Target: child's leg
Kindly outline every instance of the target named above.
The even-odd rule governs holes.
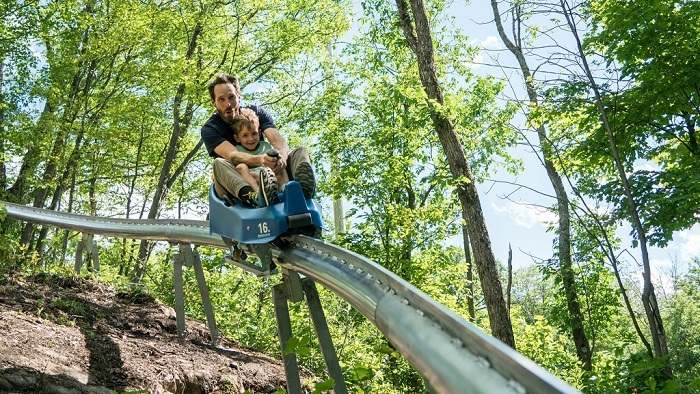
[[[253,188],[255,192],[259,192],[260,190],[258,182],[256,181],[249,168],[246,164],[241,163],[241,164],[236,165],[236,169],[244,180]]]
[[[265,205],[270,205],[279,201],[278,191],[278,182],[273,170],[267,167],[258,167],[251,170],[252,174],[259,183],[261,193],[263,197]]]

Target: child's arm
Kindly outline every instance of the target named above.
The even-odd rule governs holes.
[[[243,163],[251,167],[260,166],[266,166],[274,169],[274,167],[277,161],[265,154],[259,155],[252,155],[248,153],[239,151],[228,141],[224,141],[217,146],[214,150],[219,156],[228,160],[235,164],[239,164]]]

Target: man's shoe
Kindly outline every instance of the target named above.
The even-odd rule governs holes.
[[[248,207],[255,208],[260,207],[262,202],[259,193],[255,192],[250,186],[244,186],[239,192],[238,198],[242,204]]]
[[[264,206],[269,206],[278,202],[279,200],[277,192],[277,182],[276,177],[272,169],[266,167],[262,167],[259,173],[259,177],[260,189],[262,197],[261,201],[264,203]]]
[[[315,193],[316,182],[313,170],[309,162],[300,162],[297,166],[294,172],[294,180],[298,181],[300,184],[305,198],[309,199],[313,197]]]

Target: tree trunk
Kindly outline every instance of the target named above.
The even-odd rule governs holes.
[[[590,371],[592,354],[588,339],[583,326],[583,315],[581,311],[576,288],[575,274],[572,267],[571,254],[571,237],[569,203],[569,199],[560,176],[554,164],[554,156],[544,125],[540,125],[537,129],[538,138],[542,151],[544,165],[548,176],[557,197],[558,227],[558,256],[561,279],[566,298],[569,323],[578,358],[583,365],[584,370]],[[519,64],[526,87],[530,105],[534,108],[538,106],[538,96],[529,67],[522,50],[520,36],[515,36],[513,41],[509,39],[505,32],[496,0],[491,0],[492,9],[499,36],[509,50],[516,58]],[[520,8],[516,6],[514,14],[514,22],[519,27],[513,30],[519,33],[520,19]]]
[[[572,211],[579,220],[582,226],[585,230],[598,244],[600,248],[605,254],[612,267],[625,305],[636,332],[642,343],[645,347],[649,356],[653,358],[653,354],[651,346],[642,332],[637,320],[636,316],[628,296],[621,277],[617,260],[612,243],[606,233],[605,227],[600,221],[593,210],[589,208],[584,198],[571,183],[569,183],[574,193],[579,199],[585,208],[589,217],[593,219],[602,236],[603,241],[593,231],[589,229],[584,220],[576,214],[576,210]]]
[[[86,67],[80,59],[71,84],[71,89],[65,104],[61,125],[55,129],[56,134],[45,170],[43,174],[40,186],[34,190],[33,206],[39,208],[43,208],[50,189],[50,185],[54,182],[65,147],[68,138],[70,126],[77,117],[78,111],[76,107],[76,103],[82,81],[84,75],[91,75],[91,71],[95,66],[95,61],[93,61]],[[83,32],[76,56],[79,60],[86,49],[89,38],[90,26]],[[29,245],[33,234],[34,226],[32,223],[27,223],[22,231],[21,242],[26,245]],[[91,5],[87,5],[86,9],[91,11]],[[47,98],[47,103],[50,99],[51,98]]]
[[[154,219],[158,217],[161,205],[167,194],[169,189],[168,184],[172,185],[175,177],[171,175],[171,170],[174,165],[177,152],[177,148],[191,120],[191,104],[188,104],[184,119],[181,116],[181,107],[186,91],[185,83],[181,83],[178,87],[173,102],[173,126],[169,142],[167,147],[163,165],[160,172],[158,182],[151,203],[148,213],[148,219]],[[132,277],[133,283],[139,283],[145,273],[147,265],[147,258],[150,248],[150,243],[144,240],[140,243],[137,266]],[[186,54],[185,59],[191,59],[194,54],[198,44],[198,39],[202,32],[202,27],[198,22],[195,26],[189,42]]]
[[[73,210],[74,198],[76,183],[76,172],[74,171],[71,178],[71,185],[69,191],[68,203],[67,212],[72,214]],[[60,262],[63,263],[67,252],[67,248],[70,234],[70,230],[63,230],[63,238],[61,244]]]
[[[74,147],[61,175],[57,180],[57,185],[48,209],[55,210],[65,190],[67,182],[72,176],[72,174],[78,166],[80,157],[85,130],[81,129],[76,139]],[[36,250],[39,254],[40,258],[43,254],[42,247],[48,231],[49,226],[42,226],[36,245]]]
[[[471,242],[484,295],[493,335],[515,349],[515,342],[510,319],[506,306],[490,242],[473,176],[462,147],[450,121],[434,104],[442,105],[444,101],[436,74],[433,53],[433,44],[427,17],[422,0],[411,0],[412,19],[408,12],[406,0],[396,0],[401,27],[409,46],[417,58],[420,79],[429,100],[428,104],[431,109],[431,117],[449,164],[452,176],[461,181],[456,189]]]
[[[5,137],[0,138],[0,199],[5,199],[5,192],[7,188],[7,183],[5,149]],[[4,78],[4,59],[0,59],[0,136],[6,136],[5,127],[5,114],[4,107],[5,109],[4,98],[2,94],[2,89]]]
[[[465,256],[465,261],[467,265],[467,307],[470,320],[473,324],[476,320],[474,298],[473,273],[473,262],[471,252],[471,247],[466,223],[462,225],[463,245]]]
[[[508,278],[507,276],[507,288],[506,292],[507,300],[507,307],[510,314],[511,308],[511,300],[512,278],[513,274],[512,263],[512,248],[509,242],[508,256],[507,271]]]
[[[601,124],[607,136],[611,156],[625,195],[627,211],[630,216],[632,226],[637,234],[639,242],[644,270],[643,275],[644,283],[642,299],[651,333],[654,352],[655,356],[660,359],[665,359],[668,354],[668,349],[665,332],[660,311],[651,279],[651,270],[647,247],[646,231],[639,216],[639,208],[634,200],[633,192],[626,173],[622,159],[616,145],[615,138],[602,97],[591,71],[576,28],[572,11],[566,1],[560,0],[560,4],[568,25],[576,41],[578,53],[582,62],[582,66],[594,95],[596,107],[599,113]],[[668,377],[672,377],[672,370],[669,362],[666,358],[664,372]]]
[[[136,158],[134,164],[134,174],[130,181],[125,206],[125,218],[128,219],[130,218],[132,199],[135,191],[136,181],[138,179],[139,169],[141,165],[141,159],[143,146],[145,139],[145,131],[142,126],[137,146]],[[122,260],[119,266],[119,275],[126,275],[128,271],[129,261],[133,252],[133,241],[129,240],[128,243],[125,237],[122,241],[122,253],[121,251]],[[129,251],[127,253],[127,242]]]
[[[42,178],[42,184],[34,192],[33,207],[43,208],[50,189],[49,186],[55,179],[59,161],[65,147],[67,136],[67,132],[63,130],[58,131],[54,140],[53,147],[50,154],[50,158],[44,171]],[[34,226],[33,224],[28,222],[24,227],[21,238],[21,244],[29,245],[33,234]]]
[[[688,134],[689,141],[687,146],[690,152],[696,156],[700,156],[700,148],[698,144],[697,138],[696,125],[696,120],[692,118],[689,114],[685,113],[684,112],[683,116]]]
[[[35,139],[28,148],[25,154],[17,177],[12,185],[7,192],[7,200],[19,204],[25,204],[29,201],[27,193],[27,188],[30,183],[31,176],[33,177],[40,160],[40,148],[39,144]],[[48,98],[45,103],[34,131],[34,136],[37,136],[39,132],[43,132],[47,126],[49,119],[52,115],[54,106]]]

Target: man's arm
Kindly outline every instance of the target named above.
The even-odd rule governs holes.
[[[266,155],[253,155],[239,151],[228,141],[224,141],[217,145],[214,150],[217,155],[230,161],[236,164],[244,163],[250,166],[267,166],[273,168],[275,164],[275,160]]]
[[[279,132],[276,128],[266,128],[264,132],[265,137],[268,141],[279,153],[279,158],[278,165],[282,168],[286,168],[286,160],[289,154],[289,148],[286,140]],[[278,169],[273,167],[276,171]]]

